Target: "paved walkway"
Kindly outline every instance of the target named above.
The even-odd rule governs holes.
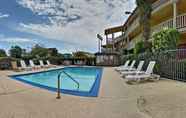
[[[56,93],[28,85],[22,83],[8,78],[7,75],[13,72],[0,72],[0,118],[152,118],[183,118],[182,115],[186,114],[186,106],[185,101],[186,97],[185,92],[186,88],[186,84],[178,82],[166,80],[162,80],[158,82],[148,83],[136,85],[129,85],[125,83],[125,80],[120,77],[118,73],[113,70],[113,68],[104,68],[104,71],[99,94],[99,97],[95,98],[91,98],[75,96],[67,95],[62,94],[62,99],[59,100],[55,99]]]

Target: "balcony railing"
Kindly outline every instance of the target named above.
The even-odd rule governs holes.
[[[176,27],[180,32],[185,31],[186,31],[186,13],[178,16],[177,15],[176,22]],[[158,32],[164,28],[173,28],[173,18],[172,18],[168,20],[159,24],[159,25],[154,26],[151,31],[153,32],[151,33],[155,33]],[[142,35],[141,33],[140,36],[138,37],[143,37],[141,35]],[[139,38],[138,38],[136,39],[141,39]],[[122,37],[124,37],[123,35]]]
[[[107,44],[108,44],[112,45],[114,42],[114,40],[110,39],[108,41],[107,39]]]
[[[118,51],[114,50],[116,49],[110,48],[101,48],[101,52],[104,53],[118,53]]]
[[[163,22],[158,25],[154,27],[153,26],[152,32],[157,32],[164,28],[173,28],[173,18],[172,18],[168,20],[164,22]],[[182,14],[182,15],[177,16],[176,21],[176,28],[179,30],[186,27],[186,14]]]
[[[186,26],[186,13],[184,14],[183,14],[177,17],[176,26],[178,29],[185,28]]]

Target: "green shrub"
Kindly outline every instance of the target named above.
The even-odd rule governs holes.
[[[17,46],[12,46],[10,50],[9,51],[11,57],[16,58],[21,58],[22,57],[23,49],[21,47]]]
[[[30,53],[31,56],[35,58],[39,58],[37,59],[41,58],[45,58],[48,57],[49,51],[48,49],[43,47],[39,45],[35,45],[32,49],[32,51]]]
[[[51,63],[55,65],[59,65],[62,64],[63,58],[58,56],[52,56],[47,59],[51,62]]]
[[[177,48],[177,45],[179,41],[180,37],[180,33],[175,29],[163,29],[163,30],[159,32],[154,34],[153,36],[153,40],[152,47],[153,52],[159,52],[167,50],[172,50]]]
[[[31,60],[35,57],[29,53],[22,56],[23,61],[24,60]]]
[[[0,57],[6,57],[7,56],[5,50],[1,49],[0,50]]]
[[[135,55],[142,53],[146,52],[145,51],[144,42],[142,41],[140,41],[136,43],[134,50],[134,54],[137,54]]]

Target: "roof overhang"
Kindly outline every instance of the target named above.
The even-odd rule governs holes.
[[[124,26],[122,25],[123,26],[112,27],[114,28],[109,28],[105,30],[105,35],[107,35],[119,32],[124,32]]]

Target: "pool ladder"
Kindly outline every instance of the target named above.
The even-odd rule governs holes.
[[[68,76],[71,80],[77,84],[77,90],[79,90],[79,86],[80,86],[79,82],[77,81],[70,75],[64,71],[61,71],[58,75],[58,82],[57,93],[57,97],[55,98],[60,99],[61,98],[60,93],[60,78],[63,73]]]
[[[77,84],[77,90],[79,90],[79,86],[80,86],[79,82],[76,80],[70,75],[66,72],[65,71],[61,71],[58,75],[58,80],[60,80],[61,75],[64,74],[70,78],[71,80]]]

